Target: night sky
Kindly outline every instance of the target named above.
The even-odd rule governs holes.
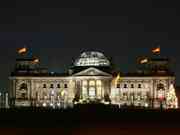
[[[180,84],[180,57],[179,53],[180,47],[180,11],[178,7],[178,3],[167,1],[156,2],[157,0],[150,1],[144,0],[138,1],[136,0],[115,2],[105,1],[98,2],[92,0],[88,2],[70,1],[65,2],[60,0],[54,1],[41,0],[31,1],[18,0],[10,1],[0,2],[0,56],[1,66],[0,75],[0,86],[1,90],[7,90],[8,82],[8,77],[14,65],[16,56],[16,48],[28,46],[35,56],[39,56],[41,61],[41,66],[49,67],[50,71],[55,71],[62,72],[67,69],[74,59],[76,58],[84,51],[94,50],[103,52],[107,57],[111,57],[121,72],[134,71],[136,67],[136,58],[139,56],[152,56],[151,51],[152,47],[155,47],[156,42],[160,43],[161,49],[161,55],[172,58],[174,62],[174,70],[177,76],[177,84]]]

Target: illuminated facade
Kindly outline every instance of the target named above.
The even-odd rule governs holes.
[[[43,106],[45,107],[50,106],[55,108],[58,107],[63,107],[72,106],[78,103],[85,103],[98,102],[106,104],[115,104],[120,107],[127,106],[133,106],[144,107],[157,108],[161,107],[166,108],[178,108],[176,95],[173,91],[173,86],[175,81],[175,77],[173,73],[169,70],[168,63],[168,59],[149,59],[149,62],[140,66],[140,68],[136,72],[130,73],[122,73],[115,71],[110,62],[102,53],[98,52],[83,52],[80,56],[74,63],[67,73],[63,73],[48,72],[47,69],[40,68],[39,61],[35,63],[33,58],[28,58],[23,55],[23,58],[17,59],[15,68],[10,77],[9,76],[10,81],[9,102],[11,106]]]

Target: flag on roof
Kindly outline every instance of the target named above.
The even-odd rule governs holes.
[[[23,54],[27,52],[27,48],[25,47],[18,49],[18,53],[21,54]]]
[[[33,61],[33,63],[39,63],[41,61],[37,58],[34,58]]]
[[[140,60],[140,64],[144,64],[148,62],[148,60],[149,59],[145,58]]]
[[[160,52],[160,46],[152,49],[152,53],[157,54],[161,53]]]

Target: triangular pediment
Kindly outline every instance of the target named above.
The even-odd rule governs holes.
[[[73,76],[111,76],[111,74],[105,72],[93,67],[89,68],[74,74]]]

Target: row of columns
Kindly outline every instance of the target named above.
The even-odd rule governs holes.
[[[109,95],[110,93],[110,81],[105,80],[101,79],[84,79],[76,81],[76,93],[79,93],[80,98],[83,99],[90,98],[90,95],[89,95],[91,88],[94,88],[95,92],[95,94],[94,98],[97,98],[104,99],[104,95]],[[86,90],[86,95],[83,95],[83,90]],[[94,85],[89,84],[92,82],[94,82]],[[98,84],[98,80],[99,82],[101,84]],[[83,84],[86,82],[86,85]]]

